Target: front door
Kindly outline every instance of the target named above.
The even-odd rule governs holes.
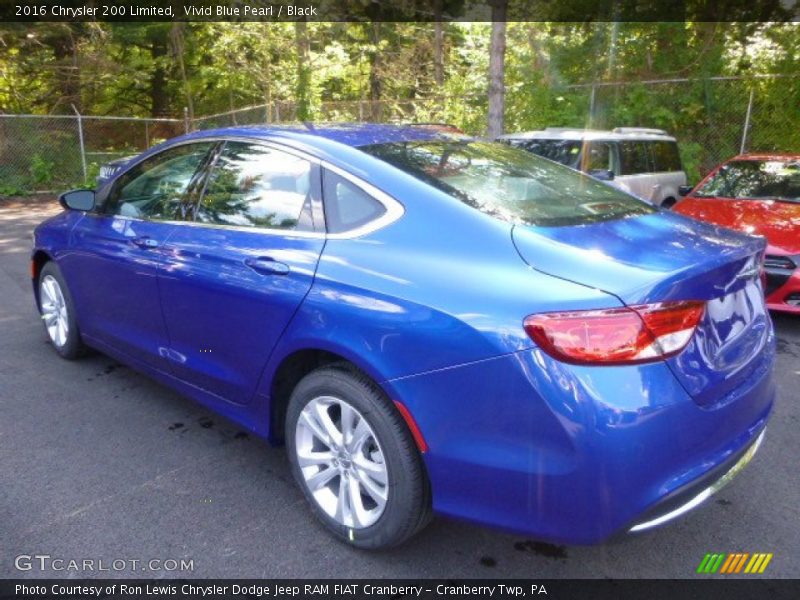
[[[199,143],[178,146],[149,157],[121,176],[97,210],[84,216],[72,230],[72,251],[62,260],[62,266],[74,297],[83,334],[97,345],[106,345],[151,366],[163,369],[168,368],[163,356],[168,346],[165,326],[161,314],[157,276],[164,262],[163,245],[176,226],[171,222],[180,219],[185,200],[191,189],[195,174],[214,143]]]
[[[245,404],[251,400],[262,371],[274,346],[310,288],[325,241],[320,206],[320,173],[318,164],[285,151],[259,144],[229,141],[223,148],[209,174],[207,186],[196,210],[195,222],[178,226],[166,243],[167,264],[160,280],[162,304],[171,344],[172,370],[178,377],[230,402]]]

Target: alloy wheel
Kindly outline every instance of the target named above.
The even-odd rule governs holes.
[[[330,396],[321,396],[313,399],[304,407],[297,420],[295,440],[295,449],[297,460],[304,482],[315,501],[324,512],[338,523],[352,529],[362,529],[373,525],[384,512],[388,497],[388,472],[382,449],[372,428],[364,416],[355,408],[343,400]]]
[[[54,345],[61,349],[66,343],[69,332],[69,321],[67,308],[63,293],[57,280],[52,275],[46,275],[42,280],[40,286],[40,296],[42,316],[49,336]]]

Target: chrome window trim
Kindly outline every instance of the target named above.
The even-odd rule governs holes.
[[[196,143],[240,142],[261,145],[291,154],[337,174],[357,186],[384,206],[386,210],[380,217],[351,230],[339,233],[317,232],[206,223],[199,223],[194,221],[159,220],[108,214],[90,213],[91,215],[147,222],[208,228],[293,237],[324,239],[352,239],[366,235],[387,226],[402,217],[406,208],[397,200],[385,192],[355,175],[325,160],[301,150],[270,139],[262,139],[237,136],[211,136],[177,142],[162,150],[164,152],[179,146]],[[156,152],[126,166],[125,171],[160,153]]]
[[[170,225],[176,225],[235,231],[273,235],[279,235],[287,237],[297,237],[325,239],[325,232],[301,231],[281,229],[241,226],[207,223],[202,223],[191,221],[146,219],[138,217],[119,215],[109,215],[97,213],[86,213],[86,215],[96,218],[108,218],[128,221],[152,223]]]
[[[365,235],[387,226],[402,217],[405,212],[404,206],[393,197],[351,173],[325,161],[321,161],[321,166],[347,180],[384,206],[386,210],[381,216],[353,229],[338,233],[326,233],[328,239],[351,239]]]

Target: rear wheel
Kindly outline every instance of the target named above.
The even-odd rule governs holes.
[[[406,540],[427,524],[431,515],[429,487],[420,456],[404,421],[390,401],[367,377],[343,363],[317,369],[300,381],[291,396],[286,417],[287,449],[294,476],[316,515],[335,537],[354,546],[373,549],[396,545]]]
[[[86,348],[81,339],[76,319],[73,301],[59,268],[53,261],[45,264],[39,275],[39,302],[41,315],[47,335],[58,354],[65,359],[74,359],[84,355]]]

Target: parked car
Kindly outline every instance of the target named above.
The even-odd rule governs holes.
[[[544,130],[504,135],[499,140],[589,174],[599,179],[611,182],[621,189],[658,206],[670,207],[679,199],[678,189],[686,184],[686,175],[683,169],[676,140],[663,130],[631,127],[620,127],[610,131],[564,128],[548,128]]]
[[[662,211],[576,171],[515,148],[425,128],[371,124],[282,128],[246,127],[204,131],[174,139],[135,158],[99,192],[76,190],[60,196],[67,210],[36,227],[32,259],[33,289],[47,334],[59,356],[73,360],[89,346],[147,374],[276,443],[285,442],[292,472],[316,516],[341,541],[365,548],[385,547],[407,539],[427,523],[432,511],[568,543],[597,543],[618,532],[642,531],[669,521],[701,503],[750,461],[762,439],[775,394],[772,373],[776,340],[764,304],[759,272],[765,241]]]
[[[733,158],[717,167],[676,205],[675,210],[686,215],[751,234],[764,236],[768,243],[764,264],[768,309],[800,314],[800,155],[760,154],[745,154]]]

